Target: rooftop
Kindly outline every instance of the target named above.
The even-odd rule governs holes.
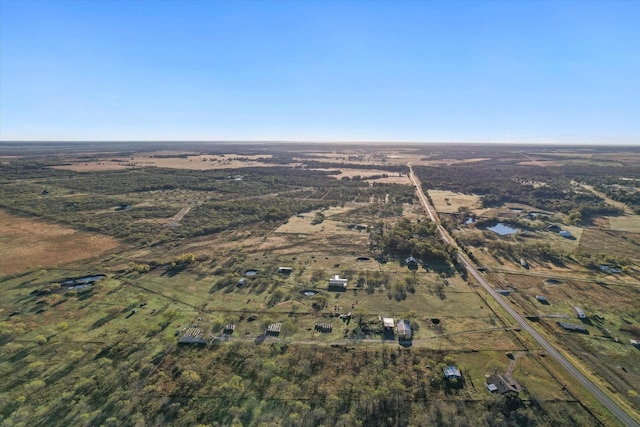
[[[445,378],[461,378],[462,376],[460,370],[455,366],[446,366],[443,371],[444,371]]]

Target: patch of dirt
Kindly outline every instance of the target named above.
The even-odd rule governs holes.
[[[107,236],[78,231],[68,227],[44,221],[18,217],[0,209],[0,275],[6,275],[15,274],[36,267],[46,268],[93,257],[122,246],[122,243],[115,239]]]

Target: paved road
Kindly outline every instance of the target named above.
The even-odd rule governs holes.
[[[542,347],[552,357],[572,375],[581,384],[597,398],[604,407],[605,407],[626,426],[636,426],[640,427],[640,423],[636,421],[583,374],[567,359],[560,353],[540,334],[493,289],[482,276],[463,255],[459,253],[458,258],[468,271],[505,310],[513,317],[523,330],[527,331]],[[409,162],[410,173],[409,177],[415,186],[421,203],[425,209],[432,221],[436,222],[439,231],[444,241],[452,245],[452,240],[446,230],[440,225],[435,209],[432,209],[426,197],[423,192],[419,182],[414,174],[410,163]]]

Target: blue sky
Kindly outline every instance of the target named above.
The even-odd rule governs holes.
[[[0,140],[239,140],[528,142],[611,144],[640,142],[640,1],[391,1],[252,1],[0,0]]]

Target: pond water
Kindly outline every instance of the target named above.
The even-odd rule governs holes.
[[[492,231],[500,235],[508,235],[516,233],[519,229],[511,227],[503,223],[499,223],[491,227],[487,227],[487,229]]]
[[[247,270],[245,273],[246,276],[251,277],[256,276],[258,274],[258,270],[252,269],[251,270]]]
[[[562,283],[561,280],[555,279],[547,279],[546,278],[545,283],[553,285],[561,284]]]
[[[474,218],[468,218],[465,222],[466,225],[472,224],[476,222],[477,220]]]
[[[63,282],[62,281],[62,285],[68,286],[79,285],[86,285],[85,287],[91,284],[96,281],[103,279],[107,276],[103,275],[95,275],[93,276],[88,276],[80,278],[74,279],[69,279]]]

